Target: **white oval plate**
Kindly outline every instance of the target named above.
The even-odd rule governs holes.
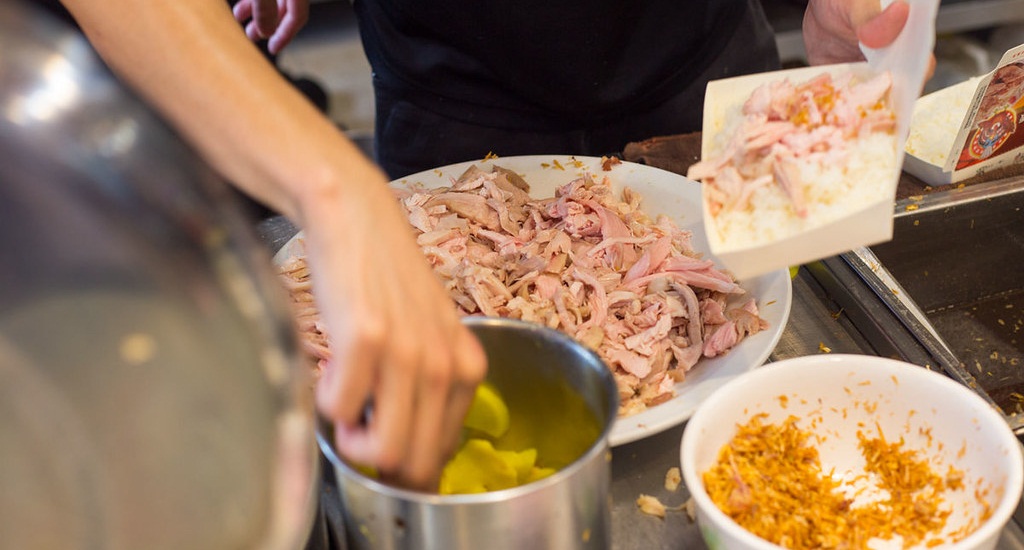
[[[616,193],[628,186],[644,198],[639,207],[650,216],[667,215],[681,228],[693,232],[693,248],[712,260],[703,225],[700,184],[674,173],[640,164],[624,162],[604,172],[600,158],[557,155],[506,157],[455,164],[411,175],[392,182],[397,187],[419,184],[427,188],[447,186],[474,163],[489,172],[488,165],[498,165],[521,174],[530,186],[530,195],[535,198],[552,197],[556,188],[585,173],[589,173],[598,178],[608,176]],[[712,359],[702,358],[682,382],[676,385],[676,397],[634,415],[617,418],[610,435],[610,444],[615,446],[635,441],[678,425],[689,419],[699,404],[715,390],[731,379],[763,364],[779,340],[789,316],[792,299],[792,288],[788,270],[784,269],[738,282],[750,295],[756,298],[761,317],[769,323],[768,329],[745,339],[726,354]],[[301,232],[283,246],[274,259],[277,264],[301,250],[296,242],[301,236]]]

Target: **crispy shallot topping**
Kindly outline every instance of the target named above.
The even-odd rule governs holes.
[[[934,472],[927,458],[916,450],[905,449],[903,439],[890,442],[883,436],[871,437],[858,430],[858,446],[866,462],[863,473],[850,480],[823,469],[812,432],[800,428],[796,416],[790,416],[780,424],[765,423],[766,414],[759,414],[752,417],[720,451],[716,463],[701,475],[706,491],[716,505],[741,526],[757,536],[784,547],[796,549],[827,548],[866,549],[870,541],[900,539],[903,549],[923,544],[929,547],[964,538],[991,514],[982,498],[983,513],[952,533],[943,533],[950,510],[944,498],[946,491],[964,491],[963,474],[951,466],[943,476]]]

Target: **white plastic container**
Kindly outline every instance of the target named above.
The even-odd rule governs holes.
[[[800,419],[799,428],[815,434],[823,472],[833,472],[833,479],[854,479],[863,472],[864,460],[858,446],[857,430],[876,438],[880,429],[888,442],[904,438],[903,450],[916,449],[920,457],[928,459],[933,471],[945,473],[951,466],[963,472],[964,490],[946,490],[944,497],[952,510],[943,533],[949,533],[982,515],[984,503],[976,496],[983,493],[992,515],[964,539],[943,548],[986,550],[994,548],[1002,530],[1015,511],[1024,485],[1024,463],[1020,444],[1001,415],[977,394],[946,376],[915,365],[880,357],[838,354],[801,357],[766,365],[728,383],[703,403],[686,426],[681,445],[681,469],[696,506],[698,524],[710,548],[766,550],[780,548],[742,528],[715,505],[705,490],[701,475],[715,463],[719,451],[754,414],[767,413],[764,423],[780,423],[792,414]]]

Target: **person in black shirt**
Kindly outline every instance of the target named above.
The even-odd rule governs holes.
[[[697,131],[701,125],[705,85],[711,80],[780,68],[773,32],[758,0],[645,0],[637,3],[618,0],[441,0],[357,0],[354,5],[365,52],[372,66],[376,103],[375,153],[379,164],[394,178],[456,162],[482,158],[490,152],[503,156],[526,154],[574,154],[598,156],[620,152],[626,143],[653,137]],[[833,18],[863,2],[812,2],[808,10],[810,26],[816,24],[815,14]]]
[[[378,161],[393,178],[438,166],[482,157],[491,151],[500,156],[555,153],[599,156],[619,152],[628,141],[700,130],[704,87],[709,80],[780,68],[774,37],[758,0],[649,0],[625,3],[619,0],[473,1],[372,0],[354,2],[364,48],[372,66],[376,103],[375,153]]]

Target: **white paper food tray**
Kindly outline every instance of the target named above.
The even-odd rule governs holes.
[[[764,244],[747,246],[727,243],[721,239],[710,210],[708,200],[703,200],[703,213],[708,241],[712,251],[735,276],[741,279],[792,265],[798,265],[859,246],[885,241],[891,238],[894,195],[899,173],[898,162],[890,161],[894,167],[885,191],[875,202],[834,222]],[[872,72],[866,63],[812,67],[752,75],[710,82],[707,88],[702,139],[702,157],[706,159],[713,150],[715,141],[724,128],[730,110],[743,103],[755,89],[763,84],[787,78],[796,83],[805,81],[825,72],[837,74],[849,71],[865,76]]]
[[[897,118],[896,142],[902,144],[908,133],[914,104],[918,99],[934,42],[934,26],[938,5],[937,0],[919,0],[911,3],[908,21],[902,33],[890,47],[878,50],[863,49],[869,62],[811,67],[751,75],[710,82],[706,90],[702,140],[702,159],[714,157],[714,145],[727,123],[729,110],[739,108],[756,88],[768,82],[787,79],[795,83],[804,82],[824,72],[835,74],[850,71],[865,77],[881,71],[889,70],[894,82],[889,95]],[[894,148],[895,160],[891,174],[884,186],[887,190],[872,203],[852,210],[844,217],[763,244],[749,245],[723,243],[715,226],[715,218],[711,216],[706,195],[704,201],[704,222],[711,250],[736,277],[741,279],[800,264],[891,239],[895,194],[904,154],[902,145]]]

